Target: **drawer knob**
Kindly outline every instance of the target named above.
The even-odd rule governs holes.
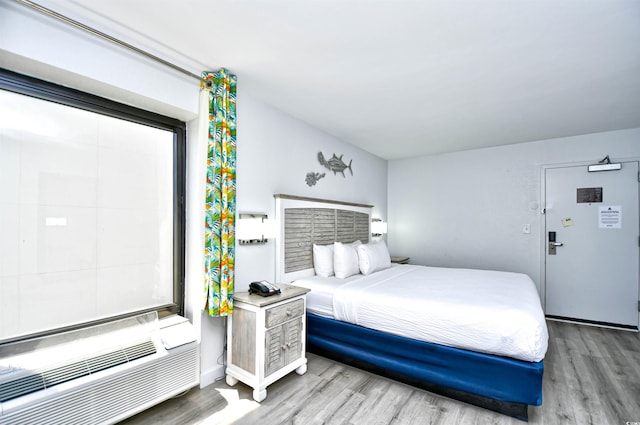
[[[291,316],[292,315],[292,311],[290,310],[286,310],[286,314],[287,316]]]
[[[283,351],[287,349],[287,346],[286,345],[282,345],[281,348]]]

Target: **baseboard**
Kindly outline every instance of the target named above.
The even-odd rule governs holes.
[[[639,332],[638,327],[633,327],[635,326],[617,324],[605,322],[592,321],[581,319],[570,318],[566,317],[550,315],[546,315],[546,319],[555,321],[595,327],[599,327],[603,328],[626,331]]]
[[[224,376],[224,369],[225,369],[223,365],[218,365],[218,366],[205,372],[202,372],[200,378],[200,389],[204,388],[212,384]]]

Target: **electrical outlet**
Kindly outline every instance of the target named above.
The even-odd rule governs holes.
[[[531,231],[530,224],[523,224],[522,231],[525,234],[530,234]]]

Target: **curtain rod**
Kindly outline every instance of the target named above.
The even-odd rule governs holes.
[[[160,63],[190,77],[194,78],[201,82],[202,77],[161,58],[136,47],[100,31],[72,19],[59,13],[28,0],[14,0],[17,2],[32,9],[82,30],[95,36],[111,42],[121,47],[131,50],[152,60]]]

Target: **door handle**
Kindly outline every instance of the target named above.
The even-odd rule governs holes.
[[[548,243],[548,254],[551,255],[556,255],[556,248],[559,247],[563,246],[563,243],[556,242],[555,239],[555,232],[550,232],[550,239]]]

